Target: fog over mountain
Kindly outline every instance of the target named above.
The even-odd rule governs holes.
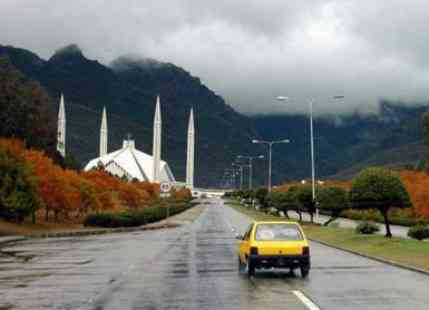
[[[108,64],[121,55],[133,54],[179,65],[186,68],[226,99],[227,103],[246,114],[275,113],[302,113],[308,110],[305,98],[315,97],[315,114],[349,114],[356,111],[363,113],[377,112],[380,100],[384,99],[409,105],[419,105],[429,101],[429,70],[427,21],[429,17],[429,2],[418,0],[348,0],[268,1],[248,0],[223,1],[175,0],[140,1],[132,0],[108,2],[100,0],[51,1],[1,0],[0,8],[0,42],[29,49],[48,59],[58,47],[76,42],[90,58]],[[290,103],[282,104],[274,100],[277,95],[285,95],[291,98]],[[346,95],[344,102],[336,103],[331,100],[332,95]]]

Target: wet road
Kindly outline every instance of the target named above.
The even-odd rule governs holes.
[[[298,271],[296,276],[285,273],[260,272],[250,280],[237,272],[236,243],[232,229],[243,231],[250,221],[247,217],[223,205],[222,200],[214,200],[194,223],[173,229],[64,239],[46,239],[32,240],[2,249],[0,256],[0,309],[292,309],[374,309],[387,310],[404,309],[427,310],[429,306],[429,277],[390,266],[316,244],[311,244],[313,268],[308,279],[301,279]],[[314,303],[305,305],[306,297]]]

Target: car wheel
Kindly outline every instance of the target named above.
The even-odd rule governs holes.
[[[246,272],[249,277],[254,276],[255,272],[255,267],[253,263],[250,259],[250,258],[247,259],[246,268]]]
[[[300,269],[302,278],[306,278],[308,275],[310,271],[310,266],[308,265],[303,265],[305,266],[301,266]]]

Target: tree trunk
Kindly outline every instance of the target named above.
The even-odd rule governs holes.
[[[310,212],[310,221],[313,225],[314,221],[314,213],[312,212]]]
[[[286,210],[284,211],[283,211],[286,218],[289,219],[291,218],[288,216],[288,211]]]
[[[48,222],[49,218],[49,210],[46,206],[45,208],[45,221]]]
[[[302,215],[301,211],[297,211],[299,216],[299,222],[302,222]]]
[[[36,211],[33,210],[32,213],[32,224],[36,224]]]
[[[385,238],[391,238],[392,236],[391,230],[390,229],[390,225],[388,217],[388,213],[389,209],[388,208],[384,208],[382,211],[382,212],[384,219],[386,230]]]
[[[327,226],[338,218],[338,217],[331,216],[324,224],[323,222],[323,226]]]

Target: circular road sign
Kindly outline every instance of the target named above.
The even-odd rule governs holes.
[[[167,193],[171,191],[171,187],[172,187],[170,183],[166,182],[164,182],[160,184],[160,191],[163,193]]]

